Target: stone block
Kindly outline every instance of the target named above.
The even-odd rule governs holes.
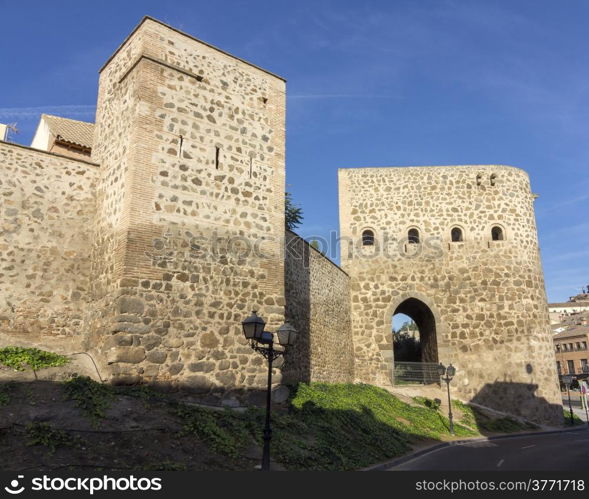
[[[121,347],[110,349],[108,353],[107,360],[108,364],[115,363],[123,363],[136,364],[142,362],[146,357],[146,353],[144,348],[140,347]]]
[[[167,356],[166,352],[158,350],[155,350],[148,352],[146,357],[147,361],[156,364],[163,364],[166,360]]]

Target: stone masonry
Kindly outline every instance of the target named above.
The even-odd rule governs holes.
[[[5,343],[4,338],[22,338],[32,342],[40,341],[43,336],[46,343],[53,343],[58,339],[65,339],[74,348],[79,347],[84,326],[84,313],[90,302],[92,225],[96,210],[96,186],[99,174],[98,165],[38,151],[25,147],[0,142],[0,264],[0,343]]]
[[[459,368],[456,383],[460,397],[547,422],[556,422],[559,399],[529,181],[522,170],[499,166],[352,169],[339,172],[343,270],[285,227],[285,80],[146,16],[101,69],[91,160],[80,159],[0,141],[0,344],[32,344],[67,352],[84,350],[92,355],[104,376],[112,383],[153,383],[190,388],[218,399],[246,396],[266,387],[265,359],[250,349],[241,332],[241,321],[255,309],[273,332],[287,319],[299,330],[300,342],[275,366],[276,398],[284,398],[286,384],[298,381],[361,382],[390,386],[393,366],[391,316],[399,311],[413,316],[422,330],[425,360],[451,362]],[[451,242],[453,228],[459,228],[464,240]],[[372,234],[373,244],[361,244],[366,230]],[[409,229],[419,233],[419,241],[408,241]],[[500,241],[490,237],[500,229]]]
[[[545,422],[559,422],[562,418],[543,277],[538,246],[532,194],[527,174],[520,169],[503,166],[454,166],[450,167],[421,167],[344,169],[339,171],[341,246],[341,262],[351,281],[351,307],[356,377],[359,381],[390,384],[392,367],[391,318],[397,311],[413,316],[421,330],[422,341],[430,345],[427,361],[456,365],[457,375],[454,384],[461,398]],[[362,233],[372,231],[374,244],[363,244]],[[452,241],[452,230],[458,228],[462,241]],[[411,243],[409,235],[412,228],[420,239]],[[500,228],[501,240],[493,240],[492,232]],[[497,394],[496,386],[504,387]]]

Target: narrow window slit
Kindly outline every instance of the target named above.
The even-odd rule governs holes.
[[[182,154],[183,142],[184,140],[182,135],[180,135],[179,138],[179,148],[178,157],[182,158]]]
[[[215,148],[215,168],[218,169],[219,169],[219,157],[220,149],[217,145]]]
[[[253,177],[252,176],[253,160],[253,159],[250,155],[249,168],[249,178]]]

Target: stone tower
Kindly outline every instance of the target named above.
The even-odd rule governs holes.
[[[93,251],[93,273],[94,311],[90,321],[88,346],[111,370],[112,378],[121,382],[182,380],[190,385],[207,391],[217,386],[225,390],[262,386],[266,377],[261,356],[253,354],[242,337],[240,323],[255,307],[273,329],[284,321],[284,259],[280,251],[284,233],[285,80],[148,17],[142,21],[101,69],[92,159],[102,167],[97,192],[97,211]]]
[[[353,338],[357,381],[389,385],[393,363],[391,319],[395,313],[404,313],[415,320],[421,332],[422,361],[452,363],[459,371],[453,384],[461,398],[544,422],[560,423],[562,417],[543,277],[538,245],[532,194],[527,174],[520,169],[504,166],[454,166],[450,167],[420,167],[343,169],[339,171],[339,196],[342,268],[350,275]]]

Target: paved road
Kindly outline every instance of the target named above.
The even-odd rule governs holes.
[[[481,442],[473,442],[450,446],[427,454],[388,470],[389,471],[409,470],[420,471],[468,471],[489,470],[530,471],[535,470],[568,471],[578,470],[586,473],[589,468],[589,429],[585,428],[579,431],[543,435],[535,435]]]

